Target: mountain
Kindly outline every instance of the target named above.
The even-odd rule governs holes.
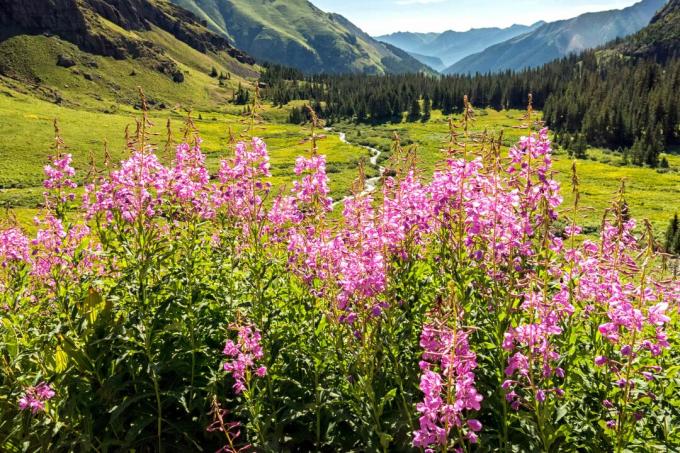
[[[306,0],[171,0],[176,4],[196,14],[210,28],[228,38],[239,48],[260,60],[292,66],[308,73],[345,73],[354,72],[376,74],[433,71],[405,52],[375,40],[342,16],[322,11]]]
[[[658,61],[662,62],[674,58],[680,58],[680,0],[670,0],[652,19],[649,25],[637,33],[625,39],[614,48],[621,53],[626,55],[640,57],[653,57]]]
[[[583,137],[590,145],[612,149],[627,149],[632,164],[655,166],[662,164],[659,154],[680,144],[680,77],[680,0],[671,0],[652,19],[649,25],[633,35],[620,39],[598,48],[552,62],[536,70],[511,76],[521,78],[523,74],[551,80],[549,88],[545,92],[548,96],[543,108],[543,119],[561,138],[561,144],[566,147],[578,136]]]
[[[410,53],[421,61],[427,64],[426,58],[435,57],[441,59],[446,66],[450,65],[469,55],[479,52],[490,46],[534,30],[545,23],[541,21],[529,26],[521,25],[513,25],[507,28],[487,28],[473,29],[464,32],[448,31],[441,33],[420,33],[400,32],[376,37],[380,41],[389,43]],[[423,56],[422,60],[419,56]]]
[[[209,30],[192,14],[164,0],[0,0],[0,82],[13,88],[32,92],[61,104],[90,104],[100,109],[104,98],[117,102],[133,102],[137,97],[137,86],[143,86],[153,103],[181,102],[195,104],[214,102],[232,97],[228,86],[257,76],[253,58],[230,45],[227,39]],[[222,81],[210,76],[213,69],[223,75]]]
[[[533,31],[492,46],[479,53],[470,55],[443,71],[448,74],[458,73],[495,72],[506,70],[517,70],[528,67],[536,67],[555,59],[574,53],[578,53],[586,49],[597,47],[617,38],[635,33],[647,25],[658,10],[665,5],[666,0],[644,0],[624,9],[584,14],[571,19],[558,21],[545,24]]]
[[[438,57],[424,55],[414,52],[408,52],[411,56],[415,58],[419,61],[436,70],[437,71],[441,71],[448,66]]]
[[[410,32],[396,32],[390,34],[378,36],[374,38],[382,42],[386,42],[402,49],[408,52],[412,52],[417,53],[422,51],[426,46],[442,34],[432,32],[428,33]]]

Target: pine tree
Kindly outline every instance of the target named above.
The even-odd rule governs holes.
[[[308,121],[308,113],[305,107],[293,107],[289,113],[288,122],[292,124],[302,124]]]
[[[237,105],[247,105],[250,99],[250,92],[242,87],[243,86],[239,83],[237,91],[234,94],[234,103]]]
[[[587,159],[587,143],[585,138],[585,134],[579,132],[574,139],[573,136],[569,146],[569,153],[573,158],[580,159]]]
[[[665,250],[667,253],[679,255],[680,253],[680,221],[677,212],[671,221],[666,232],[665,241]]]
[[[419,100],[416,98],[414,98],[411,103],[408,114],[408,119],[413,122],[419,120],[421,115],[421,109]]]
[[[431,117],[432,103],[430,97],[427,95],[424,96],[423,107],[423,121],[428,121]]]

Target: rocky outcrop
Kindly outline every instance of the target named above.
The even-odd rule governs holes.
[[[62,54],[58,56],[57,62],[57,66],[62,66],[60,67],[68,68],[72,67],[76,65],[75,61],[71,56]]]

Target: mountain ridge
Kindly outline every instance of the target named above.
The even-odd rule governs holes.
[[[534,30],[546,22],[539,21],[530,25],[514,24],[510,27],[502,28],[497,27],[473,28],[463,32],[448,30],[441,33],[426,33],[400,32],[376,37],[378,40],[392,44],[410,53],[427,57],[435,57],[441,59],[447,67],[467,56],[483,50],[492,45]]]
[[[615,39],[635,33],[647,25],[658,10],[665,4],[667,0],[643,0],[633,5],[619,10],[586,13],[573,18],[545,24],[533,31],[494,45],[480,52],[468,56],[444,70],[444,74],[460,73],[466,74],[494,72],[509,70],[518,70],[530,67],[535,67],[570,54],[597,47]]]
[[[228,38],[235,46],[262,61],[288,65],[309,73],[333,73],[356,72],[374,74],[413,72],[433,72],[430,68],[407,53],[375,40],[343,16],[323,11],[306,0],[171,0],[177,5],[190,11],[204,20],[210,28]]]

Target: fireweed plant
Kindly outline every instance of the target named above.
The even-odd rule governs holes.
[[[208,173],[199,135],[189,118],[173,156],[158,152],[145,112],[128,139],[129,156],[117,165],[107,162],[79,180],[57,128],[54,157],[45,168],[45,205],[31,237],[10,221],[0,230],[0,368],[0,448],[4,451],[180,451],[428,451],[647,451],[680,447],[679,353],[677,335],[680,283],[667,274],[649,225],[629,218],[623,188],[603,217],[598,239],[580,234],[578,177],[573,173],[573,206],[563,207],[560,187],[553,178],[550,135],[526,112],[526,135],[505,154],[501,137],[473,136],[468,130],[475,114],[466,99],[461,123],[453,122],[440,166],[426,178],[419,172],[415,152],[396,143],[379,192],[366,192],[361,173],[352,193],[333,210],[324,156],[318,153],[314,130],[319,123],[312,113],[312,150],[295,161],[296,182],[281,191],[273,191],[267,145],[257,137],[235,143],[215,174]],[[249,132],[258,119],[251,113]]]

